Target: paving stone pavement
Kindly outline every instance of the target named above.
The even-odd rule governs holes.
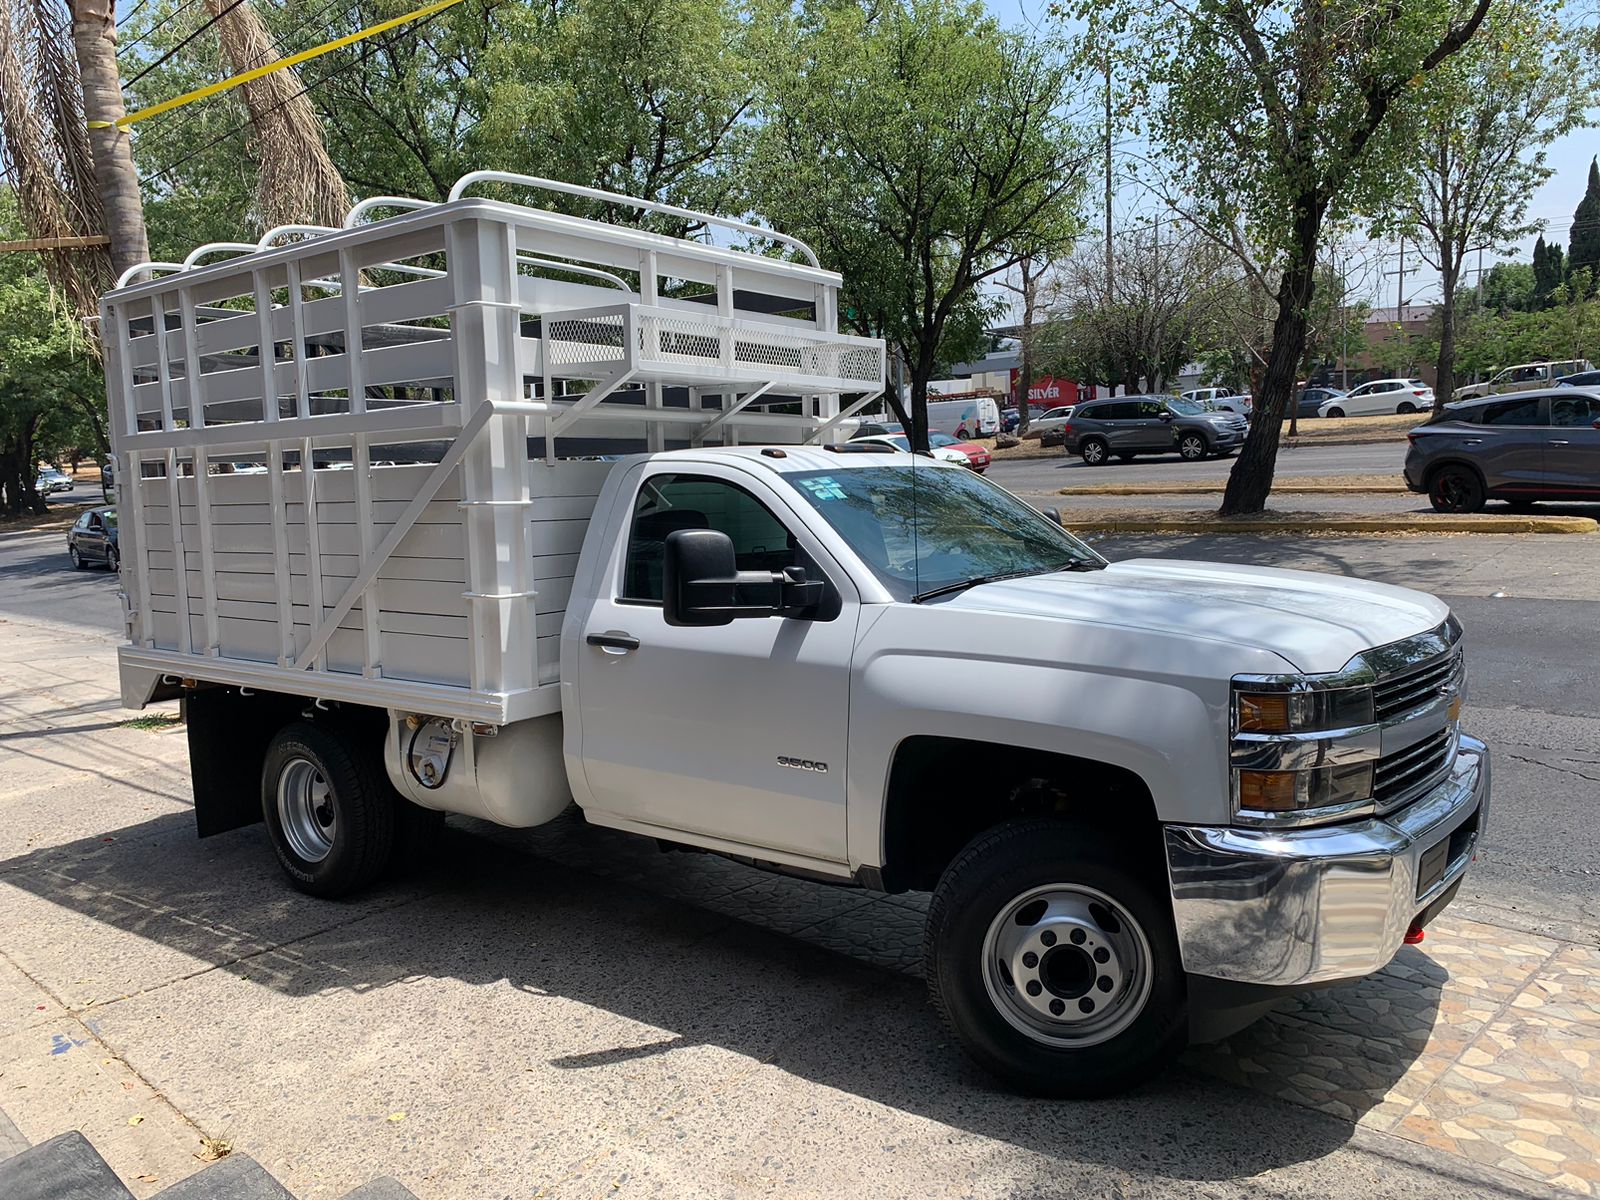
[[[184,742],[174,729],[130,726],[108,690],[107,645],[9,633],[6,646],[11,664],[57,650],[49,675],[19,687],[0,660],[0,757],[11,767],[0,794],[0,1103],[36,1138],[63,1119],[115,1133],[95,1142],[141,1196],[196,1167],[200,1134],[226,1128],[247,1139],[328,1136],[330,1117],[293,1099],[294,1088],[327,1086],[343,1122],[395,1122],[397,1154],[426,1152],[421,1113],[391,1112],[383,1081],[402,1078],[416,1095],[460,1086],[409,1043],[412,1033],[435,1040],[434,1051],[516,1024],[525,1004],[560,1005],[555,1023],[516,1034],[530,1045],[511,1048],[554,1079],[574,1070],[613,1074],[626,1105],[549,1141],[550,1130],[520,1131],[555,1195],[599,1195],[623,1177],[646,1193],[654,1140],[691,1128],[740,1164],[722,1195],[782,1188],[797,1168],[780,1157],[749,1163],[749,1144],[729,1137],[728,1123],[783,1100],[760,1067],[794,1030],[762,1010],[750,989],[771,982],[817,1025],[869,1019],[876,985],[874,967],[910,977],[918,971],[926,897],[882,897],[759,872],[712,855],[672,853],[569,817],[523,832],[457,819],[446,833],[447,876],[397,886],[355,905],[324,906],[287,893],[251,831],[195,844],[185,815]],[[1462,1179],[1518,1179],[1574,1195],[1600,1196],[1600,949],[1520,932],[1447,913],[1388,968],[1366,981],[1302,994],[1230,1040],[1190,1050],[1183,1068],[1461,1163]],[[503,963],[418,963],[412,949],[448,956],[454,933],[521,910],[489,886],[455,904],[448,897],[495,872],[556,880],[546,920],[559,927],[565,901],[589,913],[611,885],[685,909],[663,937],[631,899],[612,916],[616,938],[657,937],[635,953],[646,976],[713,941],[743,953],[751,966],[705,984],[724,1024],[746,1022],[736,1046],[696,1044],[706,1018],[687,996],[656,1001],[626,1024],[570,997],[628,993],[628,962],[589,962],[590,990],[545,988]],[[321,1077],[314,1060],[287,1054],[275,1071],[273,1019],[314,1004],[330,1028],[366,1030],[388,997],[451,975],[477,985],[473,1012],[423,1007],[421,1025],[378,1031],[373,1075]],[[307,1151],[268,1164],[307,1195],[330,1194],[344,1180]],[[494,1154],[432,1178],[444,1195],[477,1195],[472,1180],[497,1178]],[[816,983],[821,949],[861,966],[843,997]],[[886,1121],[884,1104],[848,1096],[843,1102],[856,1137]],[[254,1072],[280,1095],[243,1108],[230,1077]],[[483,1129],[494,1130],[494,1100],[458,1092],[430,1104],[483,1105]],[[862,1182],[840,1173],[795,1194],[841,1194]],[[675,1069],[662,1080],[634,1065],[671,1049]],[[766,931],[802,944],[786,955],[738,931]],[[514,918],[483,939],[532,937]],[[952,1055],[948,1045],[907,1054]],[[669,1196],[682,1182],[651,1183]]]

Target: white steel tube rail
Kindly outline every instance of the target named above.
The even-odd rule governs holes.
[[[463,175],[451,189],[448,200],[459,200],[472,185],[482,182],[499,182],[563,193],[724,227],[786,244],[800,251],[814,267],[820,268],[819,258],[810,246],[798,238],[756,225],[712,214],[543,177],[493,170],[479,170]]]

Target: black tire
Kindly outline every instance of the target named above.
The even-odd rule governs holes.
[[[1327,418],[1342,418],[1346,415],[1343,409],[1336,406],[1329,409],[1326,415]]]
[[[1408,415],[1415,414],[1418,410],[1416,404],[1409,402],[1401,402],[1397,408],[1397,415]]]
[[[1108,445],[1103,438],[1091,436],[1081,439],[1079,446],[1079,455],[1085,464],[1091,466],[1100,466],[1105,464],[1109,449]]]
[[[263,818],[281,867],[297,889],[317,897],[334,898],[350,894],[372,883],[390,865],[395,845],[396,807],[400,801],[377,758],[377,749],[358,744],[356,731],[297,721],[278,731],[268,746],[262,773],[261,789]],[[321,856],[306,852],[303,840],[297,847],[293,834],[294,816],[287,833],[283,811],[295,805],[279,803],[280,787],[293,787],[283,779],[287,771],[302,779],[309,768],[312,786],[321,785],[325,799],[317,805],[315,818],[328,843]]]
[[[78,570],[86,569],[88,564],[76,546],[73,545],[69,547],[69,558],[74,568]]]
[[[1133,869],[1126,848],[1105,834],[1045,818],[1005,823],[974,838],[945,871],[934,892],[928,918],[924,963],[932,1003],[975,1061],[1013,1088],[1046,1097],[1093,1097],[1123,1091],[1157,1074],[1183,1050],[1188,1034],[1186,987],[1165,889],[1159,877]],[[1074,1022],[1112,1017],[1125,1023],[1104,1030],[1104,1040],[1078,1046],[1025,1032],[1015,1021],[1028,1004],[1007,967],[994,973],[985,966],[991,936],[1032,937],[1013,930],[1031,925],[1019,919],[1003,920],[1009,908],[1044,888],[1083,889],[1120,908],[1133,926],[1118,925],[1117,934],[1131,938],[1140,933],[1149,958],[1110,989],[1094,976],[1111,968],[1095,966],[1084,951],[1095,945],[1092,935],[1084,949],[1057,942],[1053,933],[1042,943],[1054,947],[1032,963],[1043,978],[1052,955],[1062,952],[1087,964],[1090,981],[1078,992],[1054,982],[1047,984],[1052,1013],[1066,1013],[1065,1002],[1093,1007],[1102,989],[1111,994],[1100,1017],[1062,1017],[1055,1028],[1071,1030]],[[1030,978],[1028,995],[1041,996],[1039,980]],[[1034,928],[1052,924],[1035,916]]]
[[[106,566],[108,570],[114,573],[120,572],[120,556],[117,548],[113,546],[108,548],[107,553]]]
[[[1432,472],[1428,482],[1428,495],[1430,503],[1435,511],[1447,513],[1476,513],[1483,509],[1486,498],[1483,480],[1473,468],[1458,464],[1447,464]]]
[[[1195,431],[1191,431],[1180,434],[1177,448],[1181,458],[1187,461],[1195,462],[1204,460],[1210,453],[1210,447],[1204,435]]]

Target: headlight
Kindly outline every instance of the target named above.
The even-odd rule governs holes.
[[[1358,815],[1372,809],[1375,763],[1380,751],[1380,732],[1375,722],[1374,689],[1365,684],[1321,688],[1299,679],[1239,680],[1233,690],[1230,758],[1234,819],[1242,824],[1271,825],[1311,824]]]
[[[1373,691],[1369,686],[1322,690],[1236,691],[1234,695],[1235,729],[1241,732],[1281,733],[1335,730],[1370,724],[1374,719]]]

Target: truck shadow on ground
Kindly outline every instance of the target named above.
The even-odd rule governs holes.
[[[916,974],[925,898],[876,896],[765,874],[710,855],[659,852],[653,843],[589,827],[570,814],[540,829],[515,832],[456,818],[437,842],[427,871],[346,903],[321,902],[292,892],[279,876],[260,826],[197,842],[188,813],[171,813],[138,825],[0,862],[0,916],[7,954],[63,999],[96,989],[81,1019],[116,1047],[153,1065],[155,1087],[166,1073],[227,1080],[240,1104],[288,1061],[314,1053],[321,1071],[331,1041],[309,1051],[277,1033],[336,1003],[363,1033],[385,1023],[393,1043],[429,1047],[417,1061],[448,1060],[489,1089],[567,1088],[649,1106],[651,1089],[695,1072],[693,1047],[710,1048],[729,1076],[760,1062],[846,1095],[814,1094],[829,1104],[865,1099],[1030,1151],[1040,1176],[1017,1186],[1059,1189],[1078,1162],[1178,1180],[1229,1180],[1327,1156],[1353,1138],[1352,1120],[1390,1091],[1428,1040],[1447,973],[1418,951],[1405,952],[1401,969],[1339,991],[1405,1017],[1363,1032],[1360,1002],[1343,1028],[1339,992],[1190,1056],[1166,1076],[1128,1096],[1090,1103],[1048,1103],[1007,1094],[967,1062],[932,1015]],[[1298,1068],[1332,1078],[1341,1098],[1319,1111],[1267,1099],[1285,1079],[1243,1088],[1219,1080],[1218,1055],[1249,1085],[1289,1022],[1300,1045],[1339,1059],[1339,1070],[1302,1062]],[[258,984],[243,1011],[214,995],[229,976]],[[70,946],[40,900],[78,914]],[[481,990],[437,989],[414,984],[455,980]],[[1318,1010],[1333,1015],[1329,1038],[1318,1037]],[[154,1045],[137,1039],[165,1015]]]

